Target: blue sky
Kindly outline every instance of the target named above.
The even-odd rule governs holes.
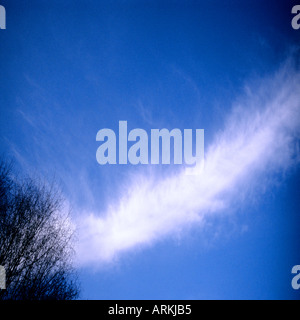
[[[300,110],[299,49],[300,31],[291,28],[291,10],[296,1],[94,1],[2,1],[7,13],[7,29],[0,32],[0,152],[15,159],[20,172],[50,180],[54,178],[60,185],[72,211],[72,219],[79,231],[76,261],[82,285],[82,299],[298,299],[300,294],[291,287],[291,268],[300,263],[299,214],[299,164]],[[96,160],[96,133],[103,128],[110,128],[117,132],[119,120],[127,120],[129,129],[142,128],[149,132],[151,128],[205,129],[205,168],[200,176],[190,177],[183,175],[183,166],[153,165],[99,165]]]

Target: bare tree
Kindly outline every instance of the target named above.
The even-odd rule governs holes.
[[[72,247],[73,239],[73,231],[68,212],[64,212],[63,199],[55,189],[29,179],[18,182],[11,174],[11,167],[1,160],[0,165],[0,265],[5,266],[6,276],[6,290],[0,290],[0,299],[23,299],[40,300],[49,299],[68,300],[77,298],[79,293],[76,276],[72,264],[73,251]]]

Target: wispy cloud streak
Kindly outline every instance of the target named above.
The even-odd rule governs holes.
[[[205,218],[217,213],[221,213],[228,209],[232,201],[238,197],[238,190],[246,188],[247,184],[254,181],[258,185],[261,177],[267,174],[272,174],[289,168],[299,160],[295,160],[293,147],[295,140],[299,139],[300,125],[300,76],[295,71],[293,67],[285,65],[278,73],[271,78],[263,80],[257,88],[248,89],[246,94],[235,103],[223,129],[217,135],[214,142],[206,148],[205,157],[205,166],[200,175],[194,176],[187,176],[184,171],[160,179],[154,175],[139,175],[125,187],[126,193],[122,194],[116,203],[111,204],[106,212],[92,213],[84,215],[78,222],[80,226],[80,236],[78,249],[81,264],[100,263],[110,261],[117,257],[123,252],[152,243],[192,225],[204,223]]]

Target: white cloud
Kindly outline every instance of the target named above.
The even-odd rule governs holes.
[[[299,137],[300,123],[300,77],[291,66],[286,65],[271,79],[266,79],[252,91],[248,88],[246,95],[239,100],[232,109],[223,130],[219,132],[214,142],[205,149],[205,168],[199,176],[189,176],[182,172],[170,175],[165,178],[158,178],[155,174],[138,176],[125,188],[127,192],[122,195],[117,203],[111,205],[106,212],[95,212],[83,215],[77,223],[80,227],[80,237],[78,247],[78,253],[81,264],[100,263],[110,261],[119,256],[123,252],[152,243],[177,232],[191,225],[203,223],[205,218],[213,214],[221,213],[228,208],[237,195],[237,191],[247,188],[247,184],[254,181],[258,185],[261,177],[266,174],[270,174],[287,169],[295,162],[293,144]]]

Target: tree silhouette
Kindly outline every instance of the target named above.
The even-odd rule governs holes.
[[[0,164],[0,265],[5,266],[6,276],[6,290],[0,290],[0,299],[18,299],[41,300],[49,299],[62,300],[68,300],[77,298],[79,293],[76,274],[72,265],[73,250],[72,246],[73,240],[73,229],[69,217],[69,213],[64,212],[64,201],[59,192],[53,187],[48,187],[29,178],[21,181],[12,176],[11,166],[2,160]]]

